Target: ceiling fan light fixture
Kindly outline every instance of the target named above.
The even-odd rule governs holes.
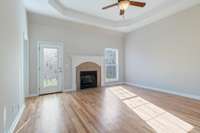
[[[122,10],[126,10],[129,6],[129,1],[127,0],[123,0],[119,2],[119,9]]]

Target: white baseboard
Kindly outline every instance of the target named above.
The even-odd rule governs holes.
[[[129,82],[125,82],[125,84],[132,86],[139,87],[144,89],[155,90],[153,91],[158,91],[170,94],[172,94],[176,95],[190,98],[198,100],[200,100],[200,96],[196,95],[187,94],[173,91],[164,89],[158,88],[147,86],[142,85],[138,84],[131,83]]]
[[[14,133],[14,131],[22,115],[25,108],[25,104],[23,104],[19,111],[17,115],[12,123],[12,124],[8,132],[9,133]]]

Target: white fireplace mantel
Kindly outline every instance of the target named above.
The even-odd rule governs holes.
[[[72,90],[76,91],[77,90],[76,83],[76,67],[83,63],[88,62],[92,62],[98,64],[100,67],[101,65],[101,84],[103,87],[104,83],[104,57],[102,56],[74,56],[70,57],[72,58]]]

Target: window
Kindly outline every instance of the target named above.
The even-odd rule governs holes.
[[[106,82],[108,82],[117,81],[118,79],[118,71],[119,67],[118,62],[118,49],[106,48],[105,51],[104,55],[105,57],[105,78]]]

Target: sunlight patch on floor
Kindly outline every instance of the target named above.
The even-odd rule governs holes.
[[[193,126],[190,124],[180,119],[172,114],[146,100],[138,96],[130,91],[126,90],[124,87],[120,86],[115,86],[117,87],[112,87],[108,88],[112,93],[120,99],[133,111],[143,120],[152,128],[158,133],[187,133],[193,129]]]

